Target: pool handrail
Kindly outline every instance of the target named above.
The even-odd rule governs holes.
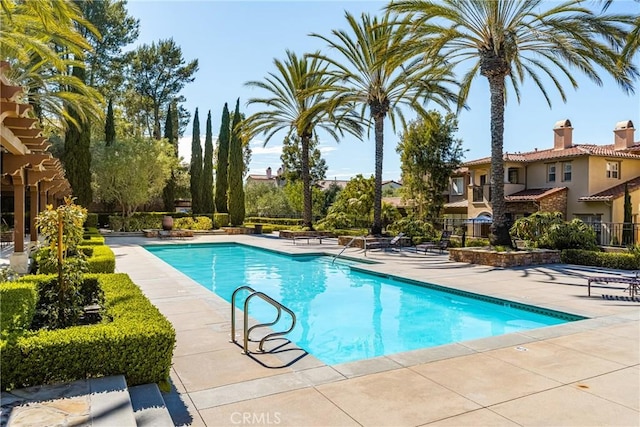
[[[332,260],[332,265],[335,261],[337,257],[338,258],[348,247],[350,247],[353,242],[358,238],[365,238],[365,236],[354,236],[342,249],[338,254],[334,256]]]
[[[264,293],[245,285],[238,288],[232,293],[231,304],[231,338],[230,342],[237,343],[235,336],[235,302],[238,291],[245,290],[251,292],[246,298],[244,304],[243,333],[243,350],[242,354],[250,354],[248,347],[249,335],[256,328],[273,326],[280,320],[283,310],[289,314],[292,320],[291,325],[287,330],[280,332],[273,332],[266,335],[259,341],[258,352],[264,352],[263,346],[267,339],[277,336],[282,336],[291,332],[294,328],[296,324],[296,317],[294,312],[288,308]],[[250,300],[255,297],[258,297],[273,306],[277,311],[277,316],[272,322],[260,323],[248,328],[248,309]]]

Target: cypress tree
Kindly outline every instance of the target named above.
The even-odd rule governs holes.
[[[626,246],[632,245],[635,241],[634,236],[633,220],[631,198],[628,188],[628,184],[625,182],[624,189],[624,207],[623,211],[624,213],[623,222],[624,220],[623,229],[622,244]]]
[[[215,200],[215,205],[217,212],[224,213],[228,213],[228,174],[227,176],[228,168],[229,147],[230,139],[230,117],[227,103],[225,103],[223,109],[221,125],[218,140],[216,175]]]
[[[175,209],[175,196],[176,190],[175,175],[175,170],[172,169],[170,178],[167,182],[163,190],[163,202],[165,211],[170,212]],[[174,153],[176,157],[178,156],[177,142],[174,137],[173,124],[173,112],[170,104],[167,114],[164,131],[164,137],[174,148]]]
[[[212,135],[211,112],[209,110],[206,125],[206,133],[203,166],[203,175],[202,180],[203,184],[202,191],[202,209],[205,214],[214,214],[213,183],[213,148]]]
[[[192,200],[192,213],[195,214],[202,213],[202,196],[202,167],[203,163],[202,154],[202,147],[200,141],[200,135],[198,110],[196,107],[193,123],[191,162],[190,167],[190,188]]]
[[[242,179],[244,167],[242,147],[242,140],[239,125],[241,118],[239,110],[239,98],[237,102],[232,124],[231,135],[229,147],[229,164],[228,168],[229,190],[229,197],[228,201],[229,213],[229,219],[232,226],[240,226],[244,221],[245,215],[245,211],[243,183]]]
[[[81,119],[79,115],[73,108],[69,108],[69,114],[78,122],[78,126],[71,124],[65,134],[64,151],[63,159],[67,179],[71,185],[74,197],[77,197],[77,204],[83,206],[88,206],[92,201],[91,174],[91,154],[90,150],[91,128],[90,123]],[[72,71],[72,75],[84,82],[85,80],[85,72],[83,68],[75,66]]]
[[[106,120],[105,125],[105,146],[112,146],[115,141],[116,136],[115,127],[114,117],[113,112],[112,101],[110,98],[108,105]]]

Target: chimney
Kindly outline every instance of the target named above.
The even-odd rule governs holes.
[[[622,150],[630,148],[634,143],[634,134],[635,130],[633,124],[631,120],[623,121],[617,123],[614,130],[614,150]]]
[[[272,177],[272,171],[271,167],[268,167],[266,171],[266,173],[267,179],[271,179]]]
[[[561,150],[569,148],[572,146],[572,131],[571,122],[567,119],[565,120],[561,120],[557,122],[554,127],[554,150]]]

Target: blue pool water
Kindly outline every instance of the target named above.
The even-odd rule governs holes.
[[[292,310],[298,318],[297,325],[287,338],[325,363],[330,365],[422,348],[548,326],[580,319],[574,316],[480,297],[469,294],[445,292],[430,284],[422,286],[396,278],[365,273],[340,260],[332,264],[330,256],[290,256],[237,244],[195,244],[191,245],[161,245],[144,247],[149,251],[229,302],[233,291],[240,286],[247,285],[270,296]],[[275,309],[258,299],[252,299],[249,314],[260,321],[267,322],[275,318]],[[281,329],[286,329],[288,320],[285,316]],[[238,298],[241,306],[243,298]]]

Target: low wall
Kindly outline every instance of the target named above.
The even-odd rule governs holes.
[[[493,266],[506,268],[507,267],[560,263],[560,251],[540,249],[533,250],[511,251],[505,251],[501,252],[480,248],[449,248],[449,260],[454,261]]]

